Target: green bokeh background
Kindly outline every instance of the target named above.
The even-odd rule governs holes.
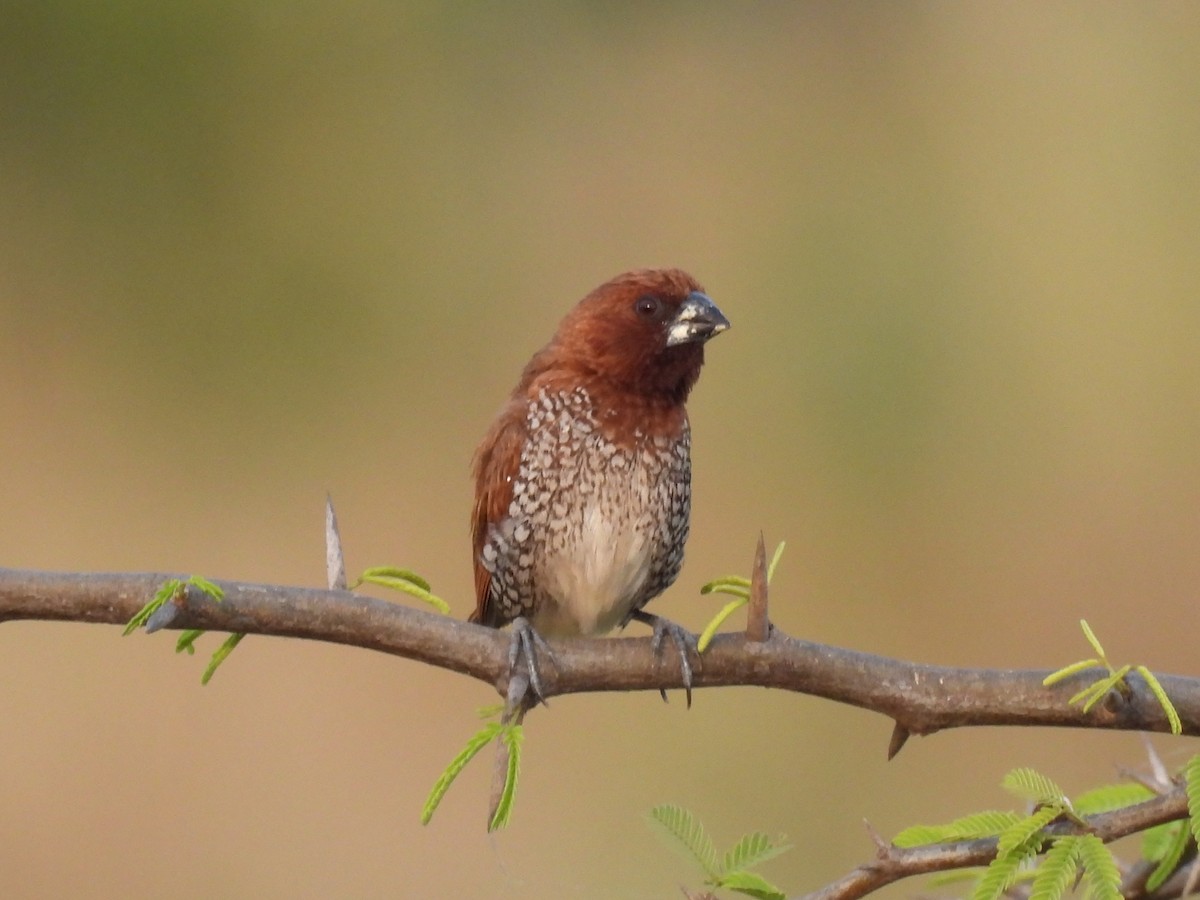
[[[323,582],[322,503],[333,492],[352,570],[386,562],[419,569],[462,617],[472,604],[467,525],[470,452],[525,361],[576,298],[621,269],[678,264],[697,275],[735,325],[714,343],[693,401],[695,507],[687,565],[655,610],[698,629],[720,604],[696,591],[713,576],[748,570],[757,531],[790,544],[774,589],[772,615],[785,632],[901,658],[958,665],[1052,667],[1087,654],[1076,620],[1086,615],[1117,660],[1194,673],[1193,611],[1200,582],[1200,6],[1182,3],[403,4],[5,3],[0,49],[0,565],[65,570],[157,570],[301,585]],[[1136,736],[1027,730],[953,732],[915,741],[887,764],[888,720],[808,698],[751,690],[701,691],[691,712],[647,694],[565,697],[531,718],[518,810],[507,833],[484,834],[487,764],[469,769],[428,829],[416,821],[427,789],[496,696],[487,686],[400,660],[335,646],[251,637],[202,689],[203,658],[175,658],[169,636],[120,640],[114,627],[12,622],[0,628],[0,893],[4,896],[670,898],[696,874],[646,828],[644,812],[667,800],[692,808],[724,844],[748,829],[787,834],[796,847],[765,870],[791,893],[814,889],[872,855],[863,818],[883,833],[1009,802],[996,785],[1008,767],[1033,764],[1077,791],[1141,756]],[[1169,761],[1194,751],[1192,742],[1157,740]]]

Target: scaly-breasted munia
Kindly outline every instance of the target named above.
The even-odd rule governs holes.
[[[591,635],[605,632],[636,617],[660,625],[663,621],[641,612],[642,607],[672,584],[681,568],[690,515],[690,431],[685,402],[701,371],[705,341],[729,327],[729,322],[692,277],[676,268],[626,272],[592,291],[565,316],[550,342],[535,354],[478,449],[473,463],[476,487],[472,529],[477,605],[470,621],[497,627],[522,619],[543,635]]]

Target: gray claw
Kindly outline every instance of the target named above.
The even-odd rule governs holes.
[[[652,626],[651,646],[656,655],[661,651],[664,640],[669,636],[679,655],[682,683],[685,691],[687,709],[691,707],[692,701],[693,672],[689,657],[693,652],[699,661],[697,637],[680,626],[659,616],[639,610],[632,615],[636,619]],[[667,698],[665,689],[660,689],[660,694],[666,702]]]

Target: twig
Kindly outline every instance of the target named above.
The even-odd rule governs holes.
[[[854,900],[887,885],[908,877],[989,863],[996,856],[997,838],[990,838],[905,848],[879,844],[875,860],[860,866],[842,878],[818,891],[804,895],[796,900]],[[1106,843],[1160,824],[1184,818],[1188,815],[1186,793],[1181,786],[1168,793],[1135,805],[1085,818],[1086,826],[1066,820],[1052,824],[1046,830],[1049,835],[1094,833]]]

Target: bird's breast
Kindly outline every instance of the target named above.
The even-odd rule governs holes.
[[[507,518],[502,529],[510,546],[496,567],[515,567],[515,571],[492,573],[518,590],[534,627],[545,634],[598,634],[626,621],[632,611],[668,587],[679,571],[690,511],[690,437],[685,420],[675,433],[659,434],[651,420],[629,433],[615,434],[606,428],[604,409],[597,408],[585,388],[559,394],[539,393],[530,403],[527,420],[528,429]]]

